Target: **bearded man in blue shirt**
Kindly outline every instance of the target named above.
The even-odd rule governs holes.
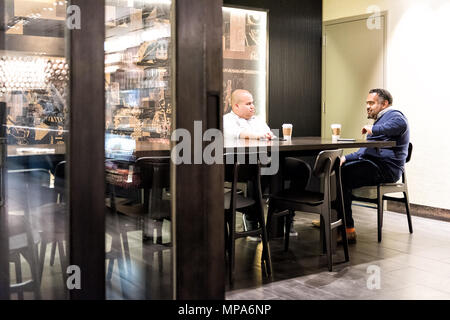
[[[392,107],[393,99],[391,94],[386,89],[371,89],[367,98],[366,106],[369,119],[375,119],[374,125],[367,125],[362,128],[362,133],[367,135],[367,141],[396,141],[396,147],[380,148],[362,148],[351,154],[341,157],[343,195],[347,229],[347,235],[349,243],[356,243],[356,234],[352,212],[352,189],[359,188],[365,186],[374,186],[380,183],[392,183],[398,181],[403,173],[408,151],[410,132],[408,122],[403,113]]]

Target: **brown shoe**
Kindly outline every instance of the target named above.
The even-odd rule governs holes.
[[[311,222],[314,227],[320,228],[320,220],[312,220]]]
[[[347,228],[346,232],[347,236],[347,240],[348,244],[355,244],[356,242],[357,237],[356,233],[355,228]],[[337,242],[338,244],[342,244],[343,240],[342,239],[341,233],[339,231],[337,238]]]

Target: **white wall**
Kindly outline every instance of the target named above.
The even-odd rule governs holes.
[[[450,1],[446,0],[323,0],[324,7],[323,14],[324,21],[364,14],[368,13],[367,9],[375,4],[383,11],[387,11],[387,50],[386,87],[394,96],[394,105],[402,110],[409,120],[411,131],[411,141],[414,146],[412,161],[406,166],[411,203],[441,208],[450,209],[450,17]]]

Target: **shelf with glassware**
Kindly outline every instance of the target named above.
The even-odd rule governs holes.
[[[106,120],[106,128],[108,133],[130,136],[138,141],[146,141],[150,139],[168,139],[171,129],[172,110],[170,92],[170,69],[168,65],[169,58],[168,51],[157,47],[162,44],[166,49],[169,44],[167,37],[150,42],[144,42],[138,47],[129,48],[121,53],[113,53],[121,55],[120,61],[110,65],[106,64],[106,69],[110,71],[106,73],[106,97],[107,101]]]
[[[66,101],[68,88],[69,68],[64,58],[58,57],[46,57],[17,53],[0,56],[0,101],[6,103],[7,118],[6,120],[8,145],[31,145],[54,144],[63,144],[66,130],[65,125],[68,110]]]
[[[170,47],[171,35],[170,12],[170,2],[159,3],[147,2],[138,3],[132,8],[107,1],[106,12],[105,72],[106,84],[106,133],[123,136],[139,141],[168,140],[171,131],[172,109],[170,86]]]

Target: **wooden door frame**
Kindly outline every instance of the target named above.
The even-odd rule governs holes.
[[[68,180],[69,225],[67,230],[69,264],[78,266],[81,271],[81,290],[70,290],[70,300],[105,300],[105,187],[104,164],[105,102],[104,78],[105,0],[88,1],[84,0],[72,0],[71,4],[81,8],[81,29],[68,31],[68,45],[70,72],[70,99],[69,137],[67,142]],[[225,299],[224,221],[223,198],[223,165],[183,164],[175,167],[172,163],[173,220],[174,266],[174,299]],[[175,78],[172,82],[175,101],[174,128],[185,128],[194,136],[194,121],[203,121],[202,133],[210,128],[222,128],[222,0],[173,0],[175,4],[174,19],[175,67],[172,74]],[[1,295],[9,296],[9,266],[7,260],[0,267],[8,266],[8,279],[0,279]],[[7,241],[0,241],[0,255],[8,254]],[[0,228],[5,217],[4,211],[0,211]]]
[[[5,179],[7,170],[6,167],[6,159],[7,145],[0,145],[1,150],[0,151],[0,176],[1,174],[0,196],[2,202],[0,206],[0,300],[10,300],[10,291],[9,286],[10,286],[9,263],[9,241],[8,218],[8,213],[5,207],[5,192],[4,188],[6,187]],[[0,48],[5,48],[5,32],[6,22],[4,18],[5,12],[5,1],[0,1]],[[0,108],[5,108],[6,113],[6,104],[0,102]],[[2,116],[0,120],[4,121]],[[0,124],[3,126],[3,121]]]
[[[72,0],[70,5],[79,5],[81,12],[81,29],[70,30],[69,42],[70,76],[70,117],[68,149],[68,178],[69,227],[68,234],[69,245],[68,255],[70,264],[79,266],[81,271],[81,290],[70,290],[70,298],[74,300],[105,299],[105,176],[104,172],[105,98],[104,76],[105,0],[88,1],[84,0]]]
[[[175,265],[174,269],[175,279],[175,299],[224,299],[225,291],[224,213],[223,196],[223,165],[189,164],[182,164],[172,168],[172,189],[175,196],[173,205],[174,213]],[[203,121],[202,134],[209,128],[222,129],[222,80],[223,76],[222,63],[222,0],[184,0],[176,2],[175,40],[176,46],[176,85],[176,107],[175,128],[182,128],[188,130],[193,138],[191,146],[194,151],[194,121]]]

